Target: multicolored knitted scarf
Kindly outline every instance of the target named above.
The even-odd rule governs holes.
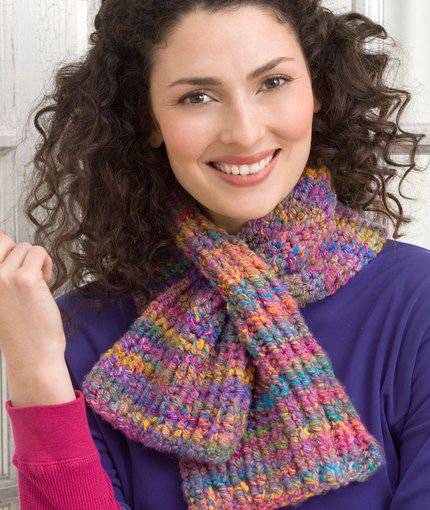
[[[153,301],[143,307],[139,296],[134,296],[139,315],[128,331],[99,360],[84,380],[84,397],[94,410],[130,439],[152,448],[178,456],[184,496],[190,510],[269,510],[300,503],[306,499],[349,484],[366,480],[385,460],[382,448],[367,430],[342,385],[336,378],[329,359],[307,326],[299,309],[309,303],[331,295],[377,256],[386,240],[387,230],[342,205],[332,189],[330,171],[325,167],[314,169],[307,167],[292,192],[265,217],[247,222],[235,236],[214,225],[195,204],[190,205],[178,191],[170,201],[175,220],[177,253],[158,269],[160,285]]]

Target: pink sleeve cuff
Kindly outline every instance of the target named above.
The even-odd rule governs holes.
[[[4,405],[10,418],[15,444],[15,454],[20,462],[31,463],[41,463],[82,458],[94,454],[97,450],[93,441],[86,416],[86,409],[84,397],[82,391],[75,390],[76,399],[70,402],[60,404],[27,406],[23,407],[13,407],[9,399]]]

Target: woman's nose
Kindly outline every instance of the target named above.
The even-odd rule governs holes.
[[[265,137],[265,128],[263,116],[256,106],[242,102],[228,108],[224,117],[221,122],[221,133],[220,138],[222,143],[228,145],[234,144],[245,147],[255,147],[259,145],[259,141]]]

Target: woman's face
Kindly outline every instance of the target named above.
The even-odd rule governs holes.
[[[274,16],[256,7],[248,6],[216,14],[199,11],[187,15],[167,39],[167,46],[159,50],[150,79],[150,94],[153,111],[160,130],[152,135],[150,141],[156,147],[164,141],[171,168],[181,186],[201,204],[206,214],[216,224],[234,235],[247,220],[263,217],[291,192],[305,168],[310,149],[313,114],[320,108],[313,95],[310,77],[299,43],[289,25],[280,24]],[[238,176],[233,175],[235,183],[228,181],[229,176],[207,164],[228,156],[249,157],[268,151],[269,155],[277,149],[281,149],[271,166],[271,171],[260,170],[251,178],[259,181],[249,183],[250,178],[240,174],[245,170],[236,164],[226,171],[240,172]],[[254,71],[269,63],[285,58],[256,76],[250,76]],[[212,78],[203,84],[196,80]],[[185,83],[192,78],[195,83]]]

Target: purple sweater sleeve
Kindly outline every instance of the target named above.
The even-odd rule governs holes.
[[[13,463],[18,470],[18,479],[20,506],[21,510],[116,510],[129,507],[120,505],[115,499],[112,483],[102,466],[99,453],[92,438],[87,419],[83,393],[79,390],[75,390],[76,400],[62,404],[13,407],[9,399],[4,405],[10,418],[15,444]]]
[[[411,397],[408,412],[398,439],[399,459],[399,482],[388,510],[397,510],[414,509],[418,510],[430,508],[430,387],[429,378],[430,356],[430,330],[421,344],[418,351],[411,381]]]

